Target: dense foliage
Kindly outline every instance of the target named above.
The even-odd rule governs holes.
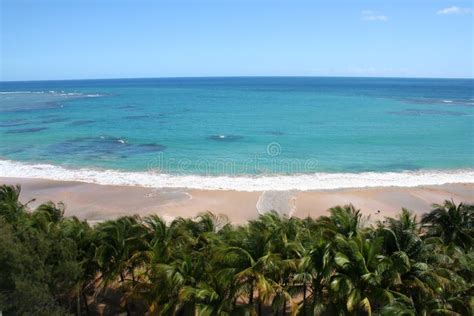
[[[86,222],[73,217],[64,217],[64,207],[60,204],[47,203],[33,210],[19,201],[20,187],[2,186],[0,192],[0,309],[6,315],[20,315],[109,314],[126,313],[130,315],[283,315],[287,314],[308,315],[472,315],[474,310],[474,253],[473,249],[474,227],[474,206],[447,201],[422,217],[420,222],[410,211],[403,210],[398,217],[370,224],[354,206],[333,207],[327,216],[316,219],[283,218],[273,213],[263,215],[244,226],[233,226],[223,218],[207,213],[193,219],[178,218],[168,224],[158,216],[145,217],[130,216],[100,223],[92,227]]]

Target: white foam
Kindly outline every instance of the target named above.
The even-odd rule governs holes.
[[[92,98],[105,96],[102,94],[85,94],[78,92],[70,92],[50,90],[51,91],[0,91],[0,95],[19,94],[47,94],[56,96],[71,97],[88,97]]]
[[[447,103],[451,103],[454,101],[450,100],[442,100],[442,102]]]
[[[42,91],[1,91],[0,94],[6,94],[4,95],[9,94],[41,94],[45,93]]]
[[[48,164],[29,164],[5,160],[0,160],[0,177],[10,177],[46,179],[65,181],[75,181],[108,185],[138,186],[154,188],[180,188],[222,190],[253,191],[278,190],[278,191],[297,190],[305,191],[311,190],[372,187],[385,187],[394,186],[411,187],[423,185],[438,185],[450,183],[474,183],[474,169],[442,170],[431,170],[395,172],[333,173],[321,173],[290,175],[235,176],[172,175],[154,172],[128,172],[112,170],[82,169],[69,169]]]

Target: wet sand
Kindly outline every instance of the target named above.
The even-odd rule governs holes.
[[[449,184],[437,186],[367,188],[309,191],[261,192],[247,192],[222,190],[159,189],[125,186],[114,186],[85,183],[22,178],[0,178],[0,184],[20,184],[22,188],[21,200],[25,202],[37,198],[30,205],[34,207],[45,201],[64,202],[66,206],[66,215],[73,216],[93,222],[116,218],[120,216],[136,214],[143,216],[157,214],[168,220],[178,217],[193,217],[205,211],[226,215],[232,223],[244,223],[249,220],[257,218],[260,212],[276,209],[283,214],[301,217],[316,217],[327,214],[327,209],[333,206],[352,203],[373,220],[383,219],[384,216],[395,216],[403,206],[420,214],[429,211],[432,203],[440,203],[447,199],[452,199],[456,202],[474,203],[474,184]]]

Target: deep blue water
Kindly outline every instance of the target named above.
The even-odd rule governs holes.
[[[0,159],[36,163],[48,163],[70,167],[90,167],[134,171],[157,170],[170,173],[205,174],[234,174],[391,171],[430,169],[461,169],[474,167],[474,79],[412,79],[368,78],[249,77],[245,78],[194,78],[95,80],[25,82],[0,82]]]

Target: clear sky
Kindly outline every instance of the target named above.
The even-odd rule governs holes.
[[[343,0],[187,0],[162,1],[128,0],[1,0],[1,59],[0,80],[25,80],[140,77],[281,75],[298,76],[382,76],[409,77],[474,77],[473,49],[473,0],[375,0],[371,1]]]

